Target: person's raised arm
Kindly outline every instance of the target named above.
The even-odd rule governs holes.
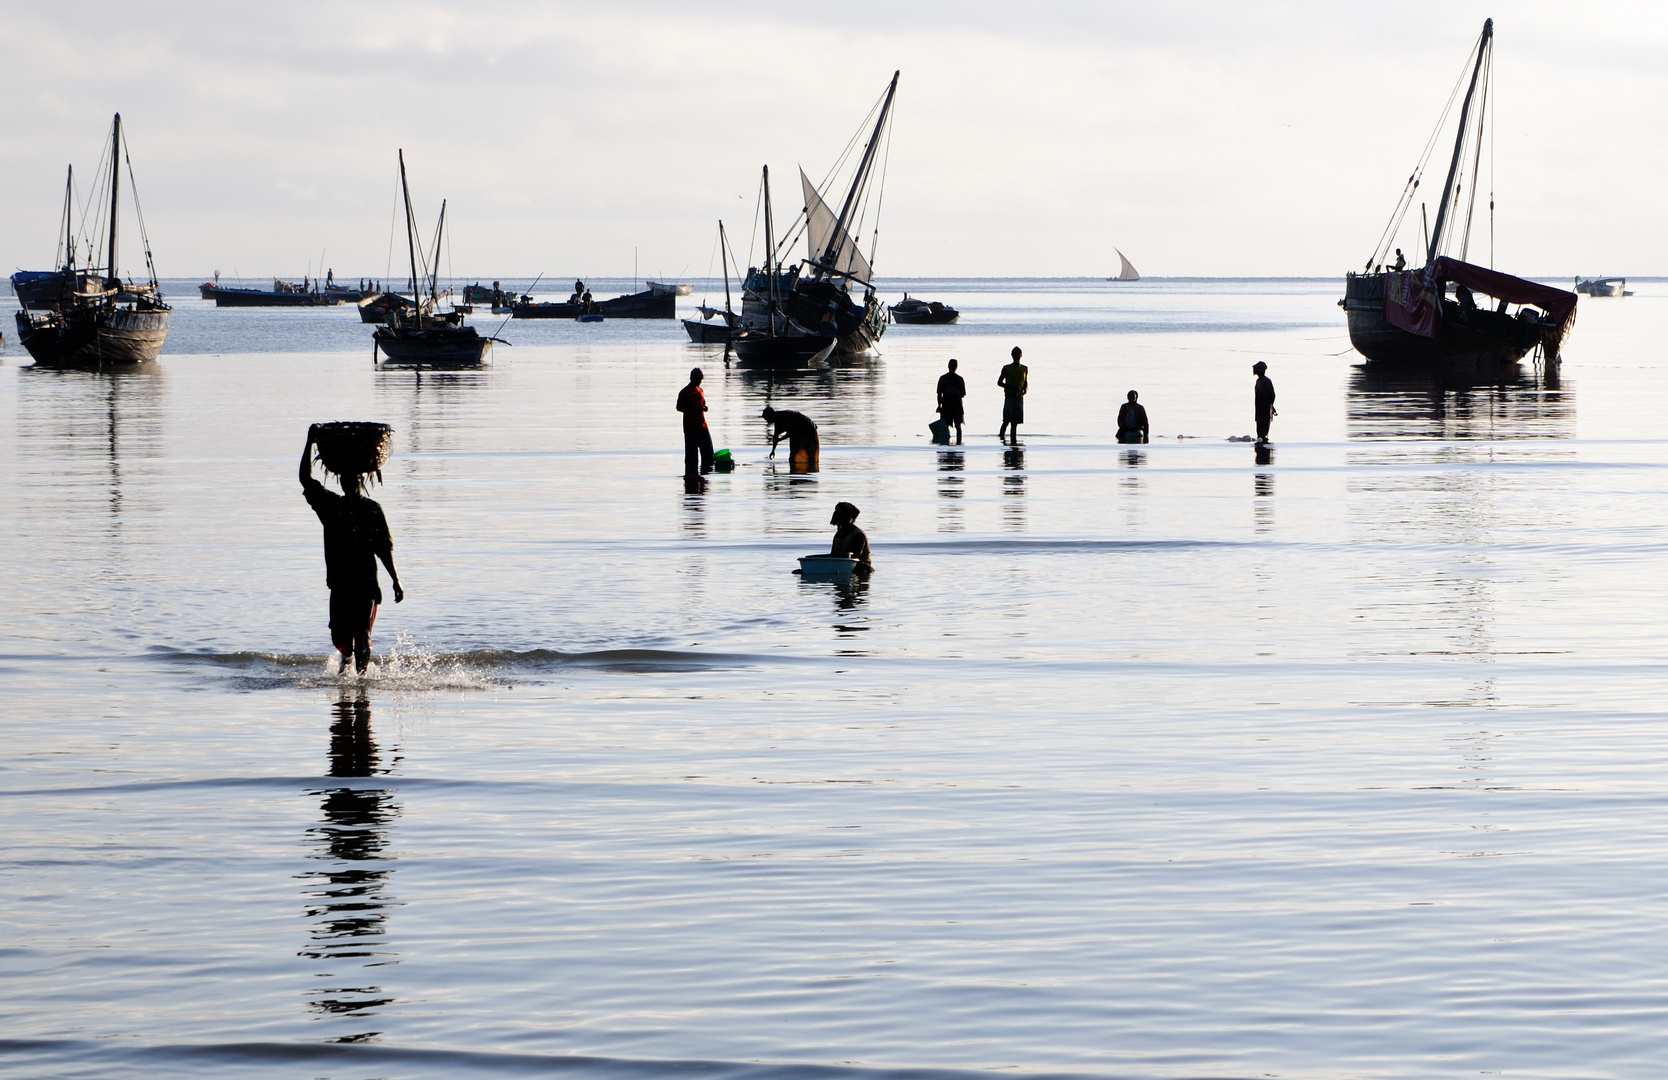
[[[311,454],[316,438],[317,424],[309,426],[307,438],[300,460],[299,469],[299,480],[304,488],[312,478],[311,464]]]

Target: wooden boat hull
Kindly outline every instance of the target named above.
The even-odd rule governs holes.
[[[1340,303],[1345,309],[1351,343],[1362,356],[1374,363],[1420,367],[1455,373],[1487,372],[1515,365],[1541,342],[1541,327],[1507,314],[1481,307],[1463,313],[1452,300],[1443,300],[1436,338],[1423,337],[1391,324],[1385,314],[1384,294],[1387,274],[1350,275],[1346,280],[1346,295]]]
[[[776,370],[800,370],[823,365],[839,344],[835,335],[812,335],[770,336],[748,331],[737,334],[732,343],[739,366],[746,368]]]
[[[38,365],[58,367],[98,367],[143,363],[157,359],[168,333],[171,310],[165,307],[149,309],[106,307],[72,307],[63,312],[32,313],[22,310],[15,315],[19,339]]]
[[[19,271],[11,275],[13,290],[21,306],[36,308],[56,307],[64,298],[74,293],[77,283],[77,275],[65,270],[53,271]]]
[[[283,292],[236,288],[215,287],[207,290],[217,307],[291,307],[334,306],[345,302],[350,298],[339,293]]]
[[[706,344],[721,344],[729,342],[734,331],[722,321],[715,320],[683,319],[682,323],[692,342]]]
[[[908,325],[945,325],[955,323],[959,318],[959,311],[953,308],[940,306],[939,311],[921,309],[900,311],[895,305],[891,310],[891,318],[893,322]]]
[[[792,322],[816,334],[832,333],[836,338],[835,352],[840,355],[861,355],[872,351],[884,332],[887,324],[887,311],[872,294],[866,294],[862,305],[855,303],[846,288],[831,280],[808,280],[801,278],[795,282],[782,306],[783,311]]]
[[[492,338],[481,337],[473,327],[458,327],[441,325],[420,327],[380,327],[373,336],[373,349],[386,357],[385,365],[419,367],[471,367],[482,365],[492,343]]]
[[[387,322],[390,309],[403,311],[413,306],[410,300],[399,294],[377,293],[358,302],[358,310],[362,323],[371,324],[379,324]]]
[[[594,307],[608,319],[672,319],[676,317],[676,297],[671,294],[656,294],[650,290],[594,302]],[[518,319],[576,319],[586,312],[582,304],[545,302],[541,303],[522,302],[514,305],[511,316]]]

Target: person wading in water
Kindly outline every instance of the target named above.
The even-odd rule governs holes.
[[[1012,444],[1017,445],[1018,426],[1024,421],[1024,397],[1028,390],[1028,367],[1021,362],[1022,350],[1016,345],[1011,352],[1012,361],[1000,370],[997,385],[1004,390],[1004,404],[1001,424],[999,428],[999,442],[1003,439],[1005,433],[1011,431]]]
[[[1266,362],[1258,361],[1252,365],[1252,370],[1256,377],[1254,388],[1254,414],[1256,429],[1256,445],[1267,445],[1270,426],[1272,418],[1278,415],[1274,407],[1276,395],[1272,381],[1266,376],[1267,366]]]
[[[957,373],[958,361],[950,358],[946,373],[941,376],[937,384],[938,411],[945,424],[954,425],[957,445],[963,443],[964,403],[966,392],[965,380]]]
[[[365,671],[371,659],[371,631],[382,596],[376,566],[379,557],[390,577],[396,603],[402,602],[404,594],[393,560],[391,535],[381,505],[364,495],[365,475],[345,472],[339,478],[343,491],[341,496],[329,491],[312,474],[312,453],[317,435],[317,425],[311,426],[300,461],[299,478],[306,499],[322,523],[329,599],[329,623],[333,644],[340,653],[344,670],[350,657],[360,673]]]

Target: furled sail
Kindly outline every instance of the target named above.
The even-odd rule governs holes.
[[[1130,281],[1139,280],[1140,276],[1136,269],[1124,255],[1121,251],[1115,248],[1115,252],[1120,256],[1121,267],[1117,280],[1124,281]]]
[[[801,176],[807,220],[807,234],[811,260],[818,261],[829,248],[831,238],[838,225],[837,218],[820,196],[801,168]],[[842,229],[838,251],[833,263],[833,269],[846,273],[865,283],[871,281],[872,271],[870,265],[848,233]]]

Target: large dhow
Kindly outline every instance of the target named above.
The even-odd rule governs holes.
[[[867,224],[874,178],[880,174],[879,192],[883,194],[885,169],[884,148],[899,77],[896,72],[870,115],[875,119],[836,214],[823,197],[851,150],[836,163],[820,191],[800,170],[804,211],[782,243],[783,250],[791,249],[802,227],[807,241],[807,257],[797,265],[784,268],[772,236],[767,236],[765,267],[750,269],[744,288],[742,322],[747,331],[736,338],[737,357],[747,363],[747,342],[759,342],[762,338],[803,336],[832,338],[834,354],[859,355],[871,350],[886,330],[886,309],[875,296],[871,272],[883,199],[874,198],[869,254],[865,257],[858,242]],[[769,192],[767,169],[764,182],[767,208]],[[860,302],[852,293],[862,289]]]
[[[1467,262],[1482,161],[1484,122],[1489,119],[1493,25],[1488,19],[1467,62],[1469,81],[1463,73],[1364,271],[1347,275],[1345,297],[1338,303],[1345,309],[1352,346],[1371,362],[1419,366],[1459,374],[1484,374],[1514,365],[1534,349],[1554,363],[1575,316],[1577,297],[1572,293]],[[1421,203],[1420,223],[1426,261],[1419,268],[1403,269],[1401,253],[1390,269],[1384,269],[1461,84],[1466,88],[1434,229],[1428,229],[1426,207]],[[1476,302],[1479,292],[1497,302],[1492,306]],[[1491,255],[1493,193],[1489,197]]]
[[[20,340],[38,365],[65,367],[104,367],[153,361],[159,354],[169,329],[171,309],[162,299],[135,189],[134,201],[148,276],[147,284],[123,283],[118,272],[121,165],[126,164],[130,189],[135,186],[119,113],[115,115],[111,131],[107,170],[101,165],[99,172],[109,191],[98,191],[93,205],[100,211],[108,206],[108,218],[95,218],[90,230],[72,225],[73,171],[67,184],[57,260],[59,269],[49,272],[22,272],[12,278],[21,306],[15,317]],[[83,242],[106,255],[105,266],[77,267],[77,249]]]
[[[402,148],[399,152],[400,182],[406,217],[411,274],[411,291],[417,302],[407,307],[389,308],[386,323],[374,332],[373,363],[379,350],[391,365],[412,367],[451,368],[480,366],[496,337],[481,337],[475,327],[464,324],[460,312],[441,314],[436,311],[440,295],[437,288],[438,264],[445,226],[445,204],[443,200],[431,249],[425,253],[421,248],[411,203]]]

